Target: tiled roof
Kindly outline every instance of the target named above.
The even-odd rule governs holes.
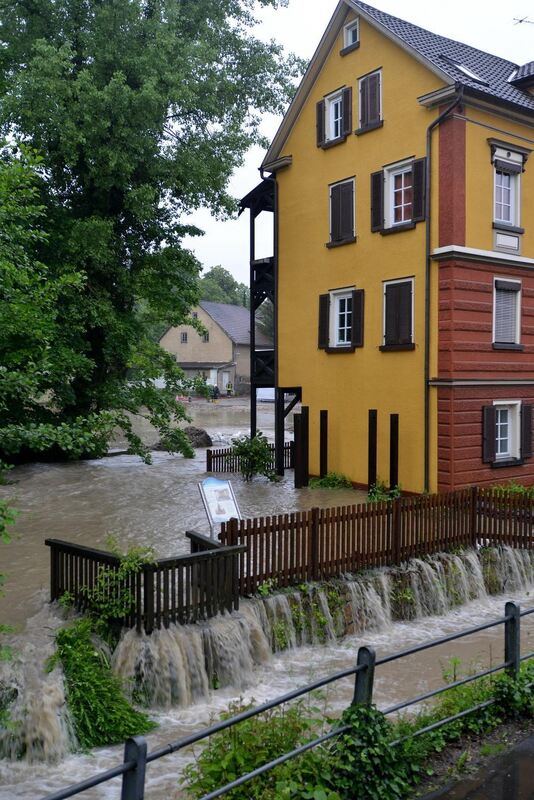
[[[227,334],[235,344],[250,345],[250,311],[246,307],[209,301],[201,301],[199,305]],[[272,341],[266,336],[260,330],[256,329],[256,347],[272,347]]]
[[[512,62],[485,52],[471,46],[439,35],[379,10],[359,0],[352,0],[350,4],[352,8],[361,10],[362,14],[385,28],[402,43],[414,50],[428,62],[447,76],[450,80],[491,99],[510,104],[521,110],[534,112],[534,96],[511,84],[510,79],[517,69],[532,71],[532,62],[520,68]],[[458,65],[466,67],[475,77],[466,74]]]

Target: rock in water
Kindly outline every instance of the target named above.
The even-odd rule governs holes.
[[[184,430],[194,448],[207,447],[211,447],[213,443],[211,438],[206,430],[193,426],[188,426],[184,428]]]

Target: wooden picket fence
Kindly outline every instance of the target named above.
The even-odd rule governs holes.
[[[196,536],[197,541],[193,542],[191,554],[174,558],[167,558],[144,564],[138,572],[129,575],[126,581],[100,582],[101,590],[109,595],[110,600],[115,599],[126,590],[131,598],[129,613],[121,621],[122,625],[151,633],[155,628],[168,627],[170,623],[193,623],[239,607],[237,560],[244,546],[223,547],[214,544],[202,546],[201,541],[204,537]],[[51,550],[50,588],[51,602],[67,595],[78,610],[86,610],[88,603],[88,595],[104,569],[117,571],[121,560],[114,554],[55,539],[48,539],[44,542]]]
[[[244,550],[239,556],[239,585],[241,594],[254,594],[260,585],[269,580],[275,580],[280,588],[312,580],[322,580],[365,569],[399,564],[410,558],[482,544],[494,546],[499,545],[526,548],[532,547],[534,524],[534,502],[529,498],[517,495],[505,495],[474,487],[445,494],[401,498],[388,502],[321,509],[243,520],[232,520],[222,525],[220,538],[223,546],[244,545]]]
[[[232,448],[223,448],[221,449],[208,449],[206,453],[206,471],[220,473],[238,473],[240,470],[240,457],[236,456],[232,453]],[[284,443],[284,469],[292,469],[294,466],[294,445],[293,441]],[[275,469],[275,444],[269,444],[272,455],[271,462],[271,467]]]

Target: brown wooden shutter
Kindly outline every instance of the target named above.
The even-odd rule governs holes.
[[[483,463],[494,463],[496,456],[496,414],[494,405],[483,406],[483,427],[482,458]]]
[[[375,232],[383,230],[384,224],[384,174],[382,170],[371,174],[371,231]]]
[[[320,147],[325,143],[325,101],[321,99],[316,105],[316,128],[317,146]]]
[[[412,281],[407,281],[396,285],[398,289],[398,303],[399,307],[398,314],[398,344],[412,344]]]
[[[413,214],[412,218],[414,222],[425,220],[425,195],[426,173],[426,158],[416,159],[413,163]]]
[[[324,294],[319,296],[319,313],[318,336],[318,348],[325,349],[329,346],[329,320],[330,298],[330,294]]]
[[[353,290],[352,295],[352,320],[351,343],[353,347],[362,347],[364,342],[364,290]]]
[[[337,242],[341,240],[341,213],[342,191],[342,184],[336,184],[330,188],[330,238],[331,242]]]
[[[360,111],[359,128],[365,128],[369,123],[369,87],[368,78],[365,78],[360,81]]]
[[[532,457],[532,405],[528,404],[522,404],[521,413],[521,456],[523,459]]]
[[[398,292],[398,284],[387,284],[385,288],[385,332],[384,345],[398,344],[399,311]]]
[[[348,136],[352,131],[352,87],[347,87],[342,92],[343,125],[342,136]]]
[[[340,193],[340,241],[347,240],[354,238],[354,185],[353,181],[348,181],[339,185]]]
[[[367,121],[368,126],[380,122],[380,73],[376,73],[369,76],[366,80],[368,83],[368,95],[367,100],[368,104]]]

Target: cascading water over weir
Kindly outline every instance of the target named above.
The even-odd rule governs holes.
[[[239,612],[224,615],[193,625],[171,625],[147,635],[131,630],[124,632],[112,657],[113,668],[129,692],[144,699],[151,708],[185,707],[207,700],[213,690],[227,686],[241,691],[255,684],[255,669],[268,662],[274,653],[305,645],[327,645],[347,635],[356,636],[368,631],[383,631],[397,622],[445,614],[471,601],[484,599],[486,595],[509,594],[528,590],[534,583],[534,552],[501,547],[462,551],[456,554],[438,554],[422,559],[414,559],[399,567],[374,570],[329,581],[242,600]],[[0,757],[57,760],[74,744],[66,706],[62,672],[57,666],[49,675],[44,672],[45,659],[53,652],[53,636],[49,632],[47,645],[25,643],[32,648],[32,659],[28,660],[21,650],[12,662],[0,666],[0,690],[13,693],[10,715],[14,724],[0,735]],[[45,626],[42,620],[34,626],[35,632],[47,627],[57,628],[62,623],[51,609]],[[40,693],[48,700],[37,704],[32,700]]]

